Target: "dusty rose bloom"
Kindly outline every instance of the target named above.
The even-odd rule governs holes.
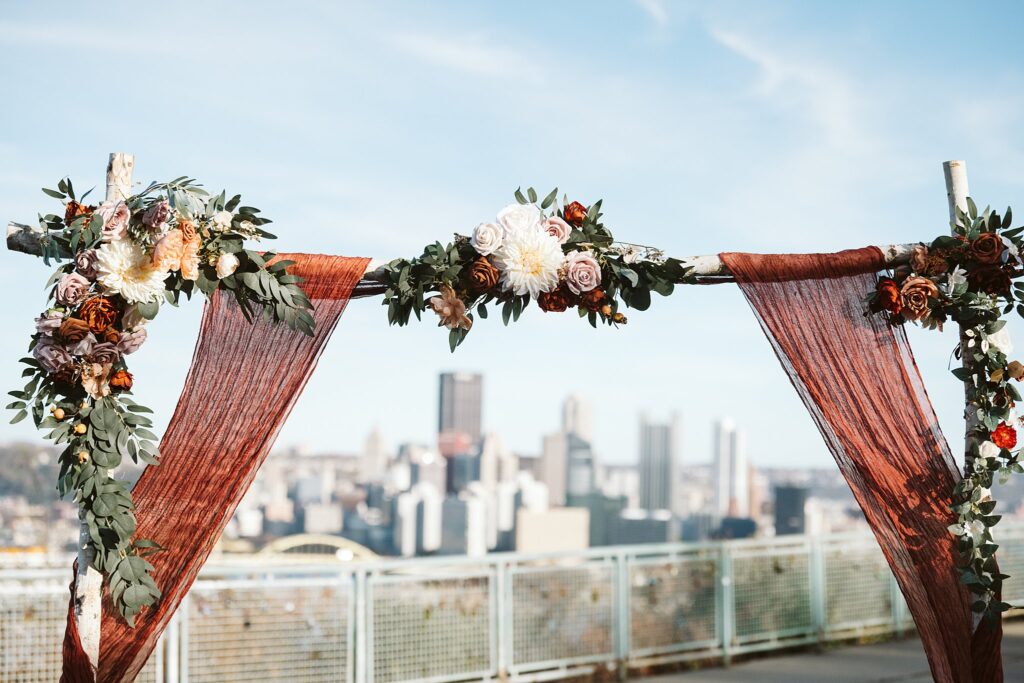
[[[552,216],[545,221],[542,228],[550,235],[554,237],[560,244],[565,244],[568,240],[571,234],[572,228],[566,221],[556,216]]]
[[[122,332],[117,343],[117,348],[122,354],[127,355],[133,353],[138,350],[145,341],[147,337],[146,329],[142,327],[126,332]]]
[[[76,270],[82,276],[90,280],[95,280],[98,274],[97,259],[97,252],[93,249],[87,249],[77,253],[75,257]]]
[[[43,368],[49,372],[55,374],[59,372],[66,366],[73,363],[71,355],[63,345],[55,342],[52,338],[44,337],[39,342],[33,350],[33,355]]]
[[[63,319],[63,314],[57,311],[50,310],[35,319],[36,332],[45,336],[51,336],[59,329]]]
[[[142,219],[143,224],[151,230],[162,233],[167,227],[167,222],[171,216],[172,210],[167,200],[160,200],[149,207],[144,213]]]
[[[572,252],[566,256],[564,263],[566,284],[572,292],[578,295],[598,287],[601,283],[601,273],[600,266],[595,258],[587,252]]]
[[[106,364],[111,365],[115,363],[119,360],[121,355],[116,345],[108,342],[103,342],[99,343],[95,343],[87,355],[87,359],[94,363]]]
[[[901,289],[902,306],[902,314],[909,320],[919,320],[927,317],[930,313],[929,299],[936,299],[940,296],[938,289],[934,282],[924,277],[911,277],[904,282]]]
[[[89,280],[77,273],[68,273],[61,277],[57,284],[55,295],[57,302],[68,305],[74,305],[79,303],[84,299],[88,292],[90,285]]]
[[[113,202],[109,201],[101,204],[95,212],[103,217],[102,242],[109,242],[122,239],[126,236],[131,213],[124,201]]]

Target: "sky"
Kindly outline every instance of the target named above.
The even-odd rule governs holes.
[[[424,245],[492,219],[519,187],[555,188],[586,204],[603,197],[607,226],[622,240],[660,246],[676,257],[731,251],[810,252],[931,239],[949,230],[941,162],[966,159],[972,192],[982,206],[1024,205],[1024,46],[1017,31],[1024,8],[1011,2],[977,5],[949,2],[772,3],[639,1],[534,3],[408,2],[173,3],[0,3],[0,218],[27,223],[60,207],[38,190],[70,175],[78,188],[101,186],[108,152],[133,152],[138,183],[190,174],[211,189],[238,193],[273,219],[278,249],[383,258],[417,255]],[[575,316],[529,311],[509,329],[496,317],[478,323],[457,353],[449,353],[446,333],[429,322],[391,329],[378,299],[352,302],[277,445],[355,453],[376,425],[390,444],[433,441],[436,431],[437,373],[449,370],[484,372],[484,425],[519,453],[539,453],[542,434],[558,429],[561,401],[572,391],[593,401],[596,455],[607,463],[636,460],[639,416],[682,416],[684,464],[709,460],[713,419],[731,415],[747,433],[750,460],[760,466],[830,467],[830,456],[735,286],[682,287],[644,312],[631,312],[627,327],[593,329]],[[167,306],[151,326],[149,342],[130,359],[137,400],[154,408],[161,428],[170,417],[189,365],[203,306],[198,300],[177,310]],[[50,271],[37,259],[4,251],[0,271],[0,383],[20,389],[20,366]],[[961,448],[962,387],[948,372],[955,334],[912,330],[910,340],[953,450]],[[3,427],[0,439],[39,439],[29,423]],[[1015,319],[1009,326],[1024,351],[1024,323]]]

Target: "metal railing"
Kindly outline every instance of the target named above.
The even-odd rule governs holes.
[[[346,683],[429,683],[507,678],[517,681],[552,680],[603,668],[628,669],[699,658],[729,659],[735,655],[876,634],[897,633],[913,628],[906,605],[871,534],[846,534],[817,537],[801,536],[715,543],[620,546],[549,555],[497,554],[481,558],[439,557],[344,565],[212,564],[206,567],[179,610],[139,680],[154,683],[245,681],[342,681]],[[59,678],[61,641],[67,604],[67,570],[0,570],[0,681],[49,682]],[[999,559],[1006,574],[1024,574],[1024,527],[1001,526]],[[1024,581],[1009,580],[1003,597],[1024,602]]]

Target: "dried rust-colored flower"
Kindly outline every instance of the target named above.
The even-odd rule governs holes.
[[[895,315],[901,313],[903,307],[901,294],[899,285],[892,278],[884,277],[879,279],[876,289],[876,296],[871,309],[876,312],[886,311]]]
[[[1005,423],[1000,423],[992,432],[989,439],[998,447],[1004,449],[1011,449],[1015,447],[1017,442],[1017,436],[1016,432],[1012,427]]]
[[[1013,379],[1020,381],[1024,376],[1024,364],[1016,360],[1009,363],[1006,369],[1006,374]]]
[[[89,330],[95,334],[102,333],[115,322],[119,314],[117,307],[113,301],[106,297],[98,296],[86,300],[80,307],[77,315],[88,324]]]
[[[120,331],[117,328],[110,326],[103,331],[102,336],[102,341],[107,343],[116,344],[120,341],[121,335]]]
[[[967,277],[968,283],[971,289],[993,295],[1003,295],[1009,292],[1012,280],[1010,274],[1000,266],[986,266],[969,270]]]
[[[605,303],[606,296],[604,290],[598,287],[580,295],[580,305],[591,311],[599,311]]]
[[[551,291],[540,293],[537,299],[538,307],[545,312],[564,312],[572,304],[573,296],[571,292],[567,290],[565,286],[562,285]]]
[[[115,390],[130,390],[133,385],[133,376],[127,370],[119,369],[111,375],[109,382],[110,387]]]
[[[929,300],[937,299],[939,295],[938,289],[934,282],[924,277],[911,277],[904,282],[901,291],[902,314],[909,320],[919,320],[927,317],[931,312]]]
[[[587,216],[587,208],[578,202],[574,201],[565,207],[563,214],[564,220],[570,224],[577,227],[582,226]]]
[[[67,203],[65,213],[64,220],[65,224],[70,225],[78,216],[91,216],[96,207],[82,204],[73,200]],[[88,219],[85,224],[88,225],[89,221]]]
[[[81,341],[90,331],[90,326],[86,321],[75,318],[68,318],[62,322],[58,330],[58,336],[64,341],[71,344]]]
[[[910,257],[910,265],[914,272],[920,275],[940,275],[948,272],[948,259],[951,254],[949,250],[943,249],[930,249],[923,245],[918,245],[913,248]]]
[[[499,281],[500,273],[496,267],[485,257],[481,256],[476,259],[470,267],[468,275],[471,286],[474,292],[481,293],[489,291],[496,287]]]
[[[974,239],[970,246],[970,256],[979,263],[991,265],[1000,263],[1005,247],[1001,237],[995,233],[983,233]]]

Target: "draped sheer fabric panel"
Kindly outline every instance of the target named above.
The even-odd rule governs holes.
[[[933,678],[941,683],[991,683],[1003,680],[999,651],[1001,624],[985,621],[973,632],[969,594],[959,582],[955,541],[946,528],[956,520],[950,510],[952,490],[961,477],[936,418],[903,329],[892,327],[879,316],[865,316],[864,296],[875,287],[876,273],[885,267],[880,250],[873,247],[830,254],[772,255],[725,253],[720,257],[734,275],[782,365],[822,435],[875,534],[905,596],[927,654]]]
[[[364,272],[369,259],[297,254],[282,255],[297,262],[289,271],[307,279],[302,287],[314,304],[315,334],[311,337],[288,329],[285,325],[247,322],[232,297],[219,294],[206,306],[191,368],[175,411],[161,444],[161,466],[147,468],[132,492],[137,506],[138,537],[152,539],[168,549],[149,558],[156,568],[154,576],[164,595],[158,604],[138,618],[136,628],[130,628],[119,618],[108,596],[104,600],[100,663],[94,679],[103,683],[133,681],[152,652],[159,637],[200,570],[268,454],[277,435],[308,380],[347,303],[352,290]],[[93,681],[69,612],[62,682]]]

